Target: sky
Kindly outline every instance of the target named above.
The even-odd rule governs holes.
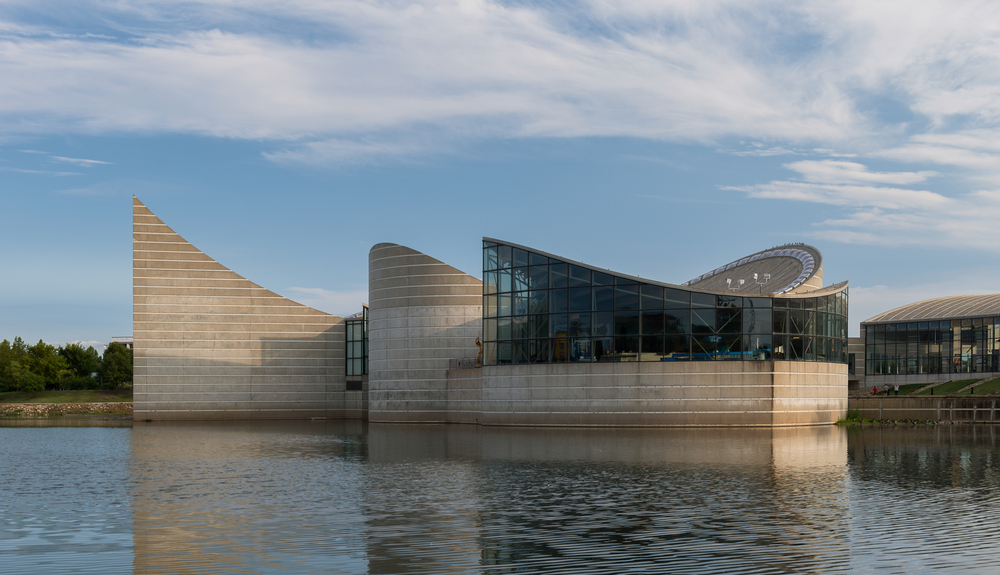
[[[1000,5],[994,2],[755,1],[751,0],[407,1],[6,1],[0,13],[0,338],[100,344],[131,332],[131,195],[135,195],[175,231],[231,270],[286,297],[337,315],[354,314],[367,298],[367,250],[380,241],[404,244],[481,278],[481,237],[494,237],[618,272],[678,284],[755,251],[801,241],[821,250],[826,284],[850,280],[851,335],[862,320],[901,305],[938,296],[1000,292],[996,223],[1000,215]]]

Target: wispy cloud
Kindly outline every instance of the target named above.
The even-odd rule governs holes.
[[[84,167],[92,167],[98,165],[108,165],[112,162],[87,159],[70,158],[58,156],[50,156],[52,160],[59,162],[72,164]]]
[[[783,165],[787,168],[799,173],[805,181],[832,184],[845,184],[859,182],[882,184],[907,185],[922,182],[938,174],[933,171],[907,172],[871,172],[865,165],[854,162],[827,160],[816,161],[804,160]]]
[[[48,171],[49,170],[39,170],[16,168],[12,167],[0,166],[0,171],[5,171],[19,173],[53,176],[70,176],[83,175],[78,172]]]

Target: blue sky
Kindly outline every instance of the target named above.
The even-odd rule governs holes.
[[[221,263],[269,289],[333,314],[353,314],[366,298],[367,250],[383,240],[408,245],[479,277],[481,236],[496,237],[622,272],[677,284],[752,252],[787,242],[809,242],[823,252],[826,283],[850,279],[852,334],[866,317],[908,303],[937,296],[998,292],[996,222],[1000,220],[1000,4],[985,2],[583,1],[233,2],[88,1],[39,3],[13,0],[0,3],[0,337],[100,343],[131,332],[131,195],[135,195],[184,237]]]

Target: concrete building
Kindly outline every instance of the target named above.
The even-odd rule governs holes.
[[[135,199],[134,225],[135,413],[141,419],[355,418],[383,422],[444,422],[495,425],[652,426],[776,426],[828,424],[845,416],[847,403],[847,281],[823,288],[821,253],[811,246],[792,244],[756,252],[677,286],[624,275],[507,242],[484,238],[482,281],[409,247],[378,243],[369,253],[369,305],[346,320],[289,301],[242,278],[191,246]]]
[[[909,304],[883,313],[862,322],[858,348],[861,353],[856,356],[858,368],[865,374],[858,384],[866,387],[912,383],[930,383],[942,381],[984,378],[1000,371],[1000,294],[987,295],[953,296],[933,299]]]

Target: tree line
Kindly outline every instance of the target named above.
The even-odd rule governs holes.
[[[0,344],[0,391],[17,391],[35,393],[45,390],[67,389],[72,390],[85,390],[131,388],[133,377],[132,350],[117,342],[112,342],[101,356],[91,345],[85,349],[76,343],[57,348],[40,340],[37,344],[29,346],[20,337],[16,337],[12,343],[5,339]]]

